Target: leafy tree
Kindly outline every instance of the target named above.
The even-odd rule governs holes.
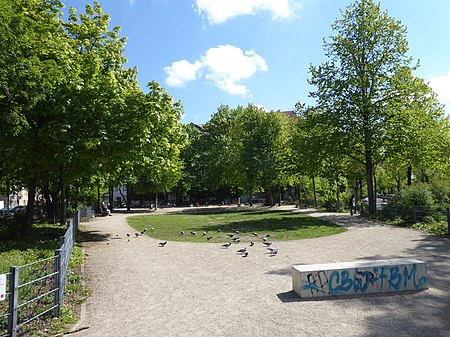
[[[230,189],[234,191],[238,197],[241,186],[241,173],[239,169],[239,159],[240,141],[237,129],[237,117],[243,111],[242,107],[237,107],[236,109],[232,109],[227,106],[221,105],[211,117],[211,118],[203,127],[200,147],[203,154],[201,158],[203,170],[206,174],[205,186],[216,190],[225,189]]]
[[[239,168],[243,175],[244,181],[242,182],[248,191],[251,198],[252,192],[262,189],[265,190],[268,196],[269,204],[273,205],[272,187],[276,185],[284,178],[287,173],[286,167],[289,147],[289,139],[287,135],[288,127],[287,129],[288,122],[284,116],[278,112],[267,112],[260,108],[250,104],[237,116],[237,120],[238,130],[237,134],[240,142],[239,161]]]
[[[412,71],[418,67],[411,64],[412,58],[406,55],[408,48],[406,36],[406,28],[392,18],[371,0],[360,0],[347,7],[342,17],[331,26],[337,35],[331,37],[329,42],[323,43],[328,60],[320,66],[311,66],[311,84],[316,86],[317,90],[310,95],[317,100],[319,126],[326,130],[328,136],[324,145],[327,153],[340,152],[364,166],[369,200],[369,213],[376,212],[374,182],[374,167],[388,157],[394,155],[394,148],[390,146],[394,140],[402,137],[394,126],[404,123],[411,125],[413,119],[407,117],[412,115],[419,118],[430,113],[427,105],[415,104],[429,97],[430,91],[423,81],[413,76]],[[413,130],[413,126],[402,128],[405,132]]]
[[[6,143],[4,156],[8,163],[8,174],[20,181],[20,185],[28,188],[29,194],[26,224],[31,224],[33,203],[37,184],[52,170],[50,158],[55,158],[57,154],[64,155],[65,148],[60,148],[54,138],[61,132],[67,132],[66,113],[67,99],[66,95],[68,88],[76,84],[77,70],[72,64],[70,43],[61,24],[60,14],[61,1],[36,1],[11,2],[6,8],[6,16],[4,22],[6,32],[1,39],[1,60],[2,64],[1,81],[4,94],[0,98],[2,124],[5,127],[1,141]],[[2,7],[6,6],[2,1]]]

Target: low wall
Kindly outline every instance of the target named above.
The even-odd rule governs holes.
[[[306,265],[292,265],[293,289],[301,298],[331,297],[333,296],[352,295],[362,295],[372,293],[383,293],[407,291],[416,291],[428,288],[428,281],[426,263],[421,261],[412,259],[400,258],[401,259],[378,260]]]

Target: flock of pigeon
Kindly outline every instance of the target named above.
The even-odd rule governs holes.
[[[272,235],[268,234],[263,237],[262,238],[263,243],[269,251],[269,256],[274,256],[278,254],[278,249],[276,248],[270,247],[272,244],[272,242],[267,242],[268,238]],[[227,234],[230,238],[230,239],[234,242],[226,243],[221,246],[222,248],[227,249],[233,244],[231,243],[240,243],[240,238],[234,234]],[[245,247],[240,249],[236,252],[242,255],[242,257],[247,257],[249,254],[249,250]],[[250,248],[256,244],[252,241],[248,244]],[[254,237],[258,237],[258,233],[253,233]],[[236,231],[236,234],[239,234],[239,231]]]
[[[220,245],[222,249],[228,249],[233,243],[238,245],[241,241],[240,237],[238,236],[240,232],[236,229],[235,233],[230,233],[225,235],[230,239],[231,242]],[[261,237],[262,243],[266,247],[269,252],[269,256],[273,256],[277,255],[279,250],[277,248],[271,247],[272,243],[267,240],[271,237],[271,234],[266,234],[265,236]],[[244,257],[247,257],[249,254],[249,250],[245,247],[236,251]],[[140,232],[141,233],[137,232],[133,235],[136,237],[140,237],[138,236],[143,235],[149,230],[145,227],[144,230]],[[167,244],[167,240],[163,242],[159,242],[158,246],[163,247]],[[249,242],[249,248],[255,245],[254,241]],[[209,241],[214,237],[212,236],[207,236],[205,240]],[[191,231],[190,234],[191,236],[197,235],[196,231]],[[258,233],[254,232],[253,235],[255,239],[259,237]],[[132,235],[129,233],[127,233],[128,241],[129,242]],[[208,235],[208,232],[205,231],[201,234],[204,236]],[[185,231],[181,231],[179,235],[185,235]],[[217,232],[221,233],[221,230],[217,228]],[[150,228],[151,231],[154,231],[154,228]]]

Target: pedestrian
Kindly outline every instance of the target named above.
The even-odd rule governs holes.
[[[107,203],[103,201],[101,204],[101,212],[102,214],[111,216],[111,212],[108,206],[108,204],[105,204]]]
[[[356,201],[355,196],[353,193],[349,202],[350,213],[351,217],[352,215],[356,215]]]

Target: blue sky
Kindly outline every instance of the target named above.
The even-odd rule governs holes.
[[[322,46],[323,39],[333,35],[331,24],[342,15],[340,11],[354,1],[346,0],[138,0],[100,0],[103,10],[111,16],[111,27],[118,26],[122,27],[121,35],[127,37],[126,56],[129,61],[128,66],[137,66],[139,72],[138,79],[144,91],[148,82],[155,80],[165,87],[175,100],[182,101],[185,112],[183,122],[205,123],[212,115],[222,103],[234,107],[251,103],[263,106],[269,110],[292,110],[297,101],[314,104],[307,94],[315,89],[307,84],[309,64],[318,65],[326,60]],[[429,82],[449,113],[450,98],[450,0],[379,0],[381,8],[407,27],[410,50],[408,54],[420,62],[420,68],[414,73]],[[75,7],[83,13],[85,4],[93,1],[79,0],[64,1],[67,7]]]

